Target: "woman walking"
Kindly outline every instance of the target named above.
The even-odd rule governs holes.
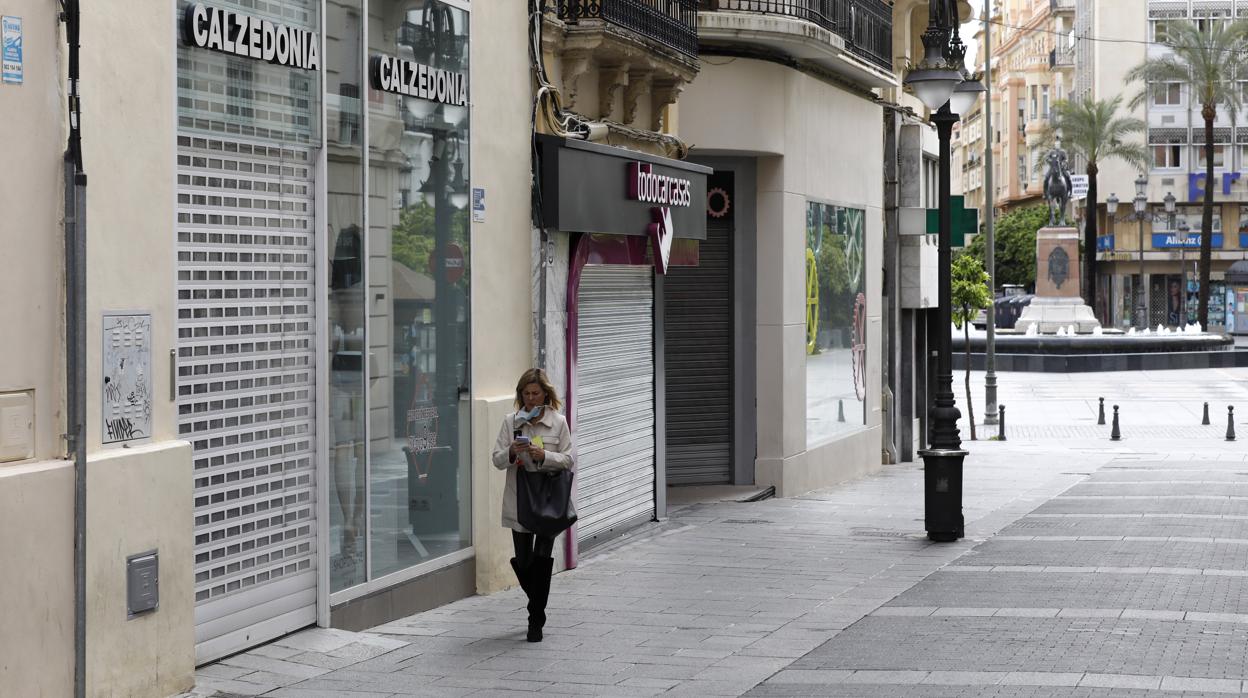
[[[531,472],[564,470],[574,467],[572,436],[565,417],[557,412],[562,404],[543,370],[534,368],[524,372],[517,383],[515,403],[517,411],[504,418],[492,456],[493,466],[506,471],[506,484],[502,507],[502,525],[512,530],[515,555],[510,561],[521,587],[529,598],[528,642],[540,642],[546,617],[545,611],[551,582],[554,538],[533,533],[524,528],[517,520],[517,471],[520,467]]]

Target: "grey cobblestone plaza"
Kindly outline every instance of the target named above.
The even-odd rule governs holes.
[[[708,500],[675,507],[670,518],[616,543],[554,580],[546,642],[536,646],[524,642],[523,595],[517,590],[461,601],[361,633],[312,629],[200,669],[194,695],[322,697],[505,695],[1011,696],[1212,696],[1248,691],[1248,450],[1198,425],[1203,399],[1248,405],[1248,377],[1241,372],[1210,370],[1091,377],[1002,374],[1002,395],[1017,426],[1007,442],[968,442],[965,503],[967,539],[934,545],[923,536],[921,464],[887,465],[881,473],[806,496],[749,503]],[[1108,441],[1108,427],[1095,426],[1096,397],[1119,404],[1133,425],[1122,442]],[[1078,429],[1085,436],[1049,438],[1044,430]]]

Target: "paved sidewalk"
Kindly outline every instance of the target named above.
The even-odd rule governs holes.
[[[1100,389],[1130,391],[1141,429],[1122,443],[1091,437],[970,443],[965,480],[966,540],[934,545],[923,537],[921,464],[889,466],[876,476],[792,499],[692,504],[604,550],[553,580],[546,642],[525,643],[523,597],[518,590],[464,600],[361,633],[312,629],[200,669],[194,695],[346,696],[571,695],[994,695],[1145,695],[1138,690],[1185,690],[1190,695],[1247,688],[1248,600],[1248,525],[1248,447],[1207,437],[1179,441],[1145,429],[1174,423],[1197,392],[1241,401],[1248,413],[1248,378],[1209,371],[1168,379],[1184,387],[1178,399],[1156,403],[1148,389],[1157,376],[1101,376],[1095,383],[1036,381],[1034,374],[1002,374],[1002,401],[1015,400],[1036,426],[1075,423],[1070,401],[1084,403]],[[1053,397],[1036,397],[1051,382]]]

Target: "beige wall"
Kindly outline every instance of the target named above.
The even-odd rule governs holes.
[[[88,464],[87,575],[87,602],[88,696],[166,696],[187,690],[193,685],[194,660],[193,641],[193,525],[191,447],[187,442],[165,441],[158,444],[109,451],[93,457]],[[159,553],[159,609],[131,618],[127,618],[126,557],[155,550]]]
[[[175,42],[174,5],[163,0],[132,0],[124,13],[107,4],[84,3],[82,22],[83,49],[81,57],[84,98],[84,161],[88,179],[88,386],[101,385],[101,312],[117,309],[152,313],[152,375],[154,440],[176,438],[175,405],[169,398],[169,350],[174,347],[176,318],[174,209],[175,165]],[[100,400],[97,390],[89,391],[87,403],[88,442],[93,450],[101,443]],[[128,37],[123,49],[110,38]]]
[[[473,12],[471,55],[473,78],[472,186],[485,188],[486,221],[472,224],[472,347],[473,425],[472,429],[473,537],[477,558],[477,586],[480,593],[490,593],[516,584],[507,561],[512,555],[510,533],[500,525],[504,475],[490,464],[490,454],[503,416],[510,411],[516,378],[535,363],[530,343],[534,332],[531,298],[530,151],[531,78],[526,58],[526,3],[510,2]]]
[[[0,248],[5,251],[0,260],[0,326],[5,328],[4,361],[0,362],[0,392],[34,390],[34,454],[36,459],[54,458],[63,454],[64,356],[60,349],[64,318],[62,288],[63,252],[60,221],[63,211],[63,160],[66,132],[61,128],[65,106],[60,77],[65,68],[60,53],[61,40],[55,4],[37,0],[12,0],[3,6],[3,14],[23,18],[24,84],[0,84],[0,111],[5,128],[0,129],[0,150],[7,165],[0,169],[0,208]]]
[[[161,0],[139,0],[122,13],[114,7],[84,3],[81,28],[84,162],[88,177],[87,430],[88,694],[98,696],[164,696],[189,688],[193,678],[193,576],[190,447],[176,438],[175,405],[169,398],[168,354],[174,343],[173,197],[174,175],[174,6]],[[0,111],[7,118],[0,145],[9,163],[0,178],[6,199],[24,204],[6,209],[0,244],[21,256],[6,256],[0,281],[0,322],[23,341],[9,343],[0,372],[0,389],[35,389],[37,462],[0,467],[0,583],[0,695],[63,696],[73,693],[73,466],[68,462],[47,460],[61,455],[63,424],[62,159],[65,131],[48,124],[63,124],[65,51],[52,4],[30,0],[13,0],[3,11],[24,17],[25,85],[0,85]],[[102,313],[107,310],[150,312],[153,319],[152,347],[153,439],[126,449],[100,446]],[[126,619],[125,558],[154,548],[160,552],[160,608],[132,621]]]
[[[787,496],[845,480],[880,467],[880,382],[882,217],[883,114],[879,105],[835,86],[774,63],[739,58],[724,65],[705,64],[697,80],[687,88],[680,103],[686,124],[680,135],[696,145],[696,154],[758,154],[757,229],[757,349],[758,451],[756,482],[776,486],[778,495]],[[867,428],[808,448],[806,425],[805,288],[793,280],[805,278],[806,202],[811,199],[866,209],[868,334]],[[738,96],[750,94],[752,109],[741,108]]]
[[[0,695],[58,698],[72,694],[74,637],[73,589],[73,471],[71,463],[57,461],[0,467],[0,545],[0,616],[4,619],[0,626]]]
[[[1144,105],[1132,111],[1127,102],[1142,89],[1141,83],[1125,84],[1125,75],[1133,67],[1145,59],[1147,51],[1143,44],[1093,42],[1094,67],[1093,78],[1093,94],[1095,98],[1107,100],[1120,93],[1125,97],[1118,114],[1123,117],[1130,116],[1142,119],[1146,117]],[[1140,3],[1132,0],[1098,0],[1095,7],[1093,34],[1119,37],[1128,41],[1145,41],[1148,37],[1147,13]],[[1099,164],[1098,195],[1101,205],[1112,192],[1123,202],[1118,213],[1130,208],[1134,191],[1134,181],[1139,175],[1138,168],[1118,160],[1109,160]],[[1161,202],[1167,190],[1172,190],[1181,203],[1186,199],[1187,191],[1186,175],[1175,173],[1173,187],[1162,187],[1159,177],[1150,177],[1149,202]]]

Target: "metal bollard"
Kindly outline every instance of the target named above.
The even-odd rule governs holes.
[[[1119,405],[1113,405],[1113,417],[1110,441],[1117,441],[1121,440],[1121,435],[1119,423]]]
[[[1211,423],[1209,413],[1209,403],[1205,402],[1203,405],[1203,416],[1201,424],[1204,425],[1210,425]]]
[[[838,400],[838,422],[845,422],[846,420],[844,411],[843,400]]]
[[[1233,406],[1228,406],[1228,419],[1226,435],[1226,441],[1235,441],[1236,439],[1235,431],[1234,427]]]
[[[1005,426],[1005,405],[1001,403],[998,407],[998,441],[1006,441]]]
[[[1098,398],[1099,402],[1098,411],[1098,418],[1097,425],[1106,425],[1106,417],[1104,407],[1104,397]]]

